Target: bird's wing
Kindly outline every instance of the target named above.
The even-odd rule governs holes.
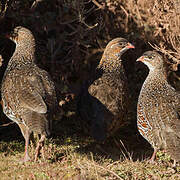
[[[43,85],[42,81],[40,77],[36,75],[27,75],[17,78],[15,86],[16,86],[19,91],[19,104],[25,108],[26,108],[39,113],[46,113],[47,111],[47,107],[43,99],[44,91]]]
[[[88,89],[89,93],[93,96],[97,98],[101,103],[105,105],[105,107],[115,115],[119,114],[120,111],[125,112],[123,111],[127,111],[124,109],[127,109],[126,104],[128,104],[127,92],[127,88],[123,84],[123,82],[120,82],[120,79],[118,86],[116,83],[104,80],[103,77],[94,81],[94,82]],[[127,102],[124,104],[122,103]]]
[[[180,102],[178,106],[178,97],[176,99],[173,95],[172,97],[170,90],[169,93],[167,93],[161,94],[159,97],[159,94],[148,101],[147,99],[147,101],[143,108],[144,110],[144,120],[146,117],[149,121],[151,127],[150,128],[154,129],[159,128],[164,130],[162,131],[171,131],[175,133],[179,133],[180,125]]]
[[[175,96],[177,97],[172,96],[168,96],[168,95],[162,99],[164,99],[165,99],[165,102],[162,100],[162,102],[159,108],[159,110],[161,113],[161,115],[159,115],[162,121],[164,120],[162,119],[166,119],[165,124],[166,122],[165,130],[170,132],[171,131],[177,134],[179,137],[180,138],[180,107],[180,103],[179,101],[180,97],[177,93]]]
[[[175,94],[176,97],[173,96],[169,97],[166,98],[166,102],[161,104],[160,111],[162,110],[163,112],[160,116],[162,122],[164,117],[165,123],[164,128],[161,129],[164,130],[166,144],[167,144],[166,150],[169,152],[172,158],[178,161],[180,161],[180,150],[179,152],[180,146],[180,101],[179,103],[180,96],[177,94]],[[176,99],[177,98],[179,99]]]
[[[176,113],[176,117],[177,117],[171,124],[172,129],[174,129],[174,130],[178,135],[180,139],[180,95],[178,95],[176,99],[176,102],[172,103],[173,105],[173,109],[174,109]]]
[[[56,93],[55,88],[55,86],[49,75],[46,71],[42,70],[39,71],[41,71],[40,76],[40,77],[42,81],[44,90],[46,94],[46,103],[47,103],[49,107],[56,105],[57,101]]]

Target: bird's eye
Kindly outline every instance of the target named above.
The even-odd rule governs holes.
[[[152,56],[148,56],[149,59],[152,59],[154,57]]]
[[[126,46],[126,43],[122,42],[118,42],[118,45],[122,47],[122,46]]]

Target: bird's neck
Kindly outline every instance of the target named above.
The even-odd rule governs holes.
[[[147,86],[149,83],[150,81],[153,88],[153,85],[152,84],[156,84],[156,86],[160,86],[169,85],[167,77],[167,69],[166,67],[162,67],[160,68],[156,68],[152,70],[150,70],[148,75],[144,83],[144,86]]]
[[[25,45],[25,43],[20,44],[22,43],[16,45],[16,48],[14,53],[12,57],[9,62],[9,65],[13,63],[14,64],[26,64],[34,62],[35,58],[35,42],[29,42],[28,44],[28,41]]]
[[[110,73],[120,74],[122,69],[123,70],[124,70],[123,66],[122,61],[119,57],[102,57],[102,58],[98,66],[99,69],[101,69],[105,72]]]

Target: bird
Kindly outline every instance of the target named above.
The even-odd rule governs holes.
[[[1,93],[3,106],[3,111],[6,116],[13,121],[18,124],[19,127],[25,140],[25,152],[24,156],[21,161],[24,162],[31,160],[29,156],[29,145],[30,135],[34,133],[39,135],[39,140],[36,147],[34,160],[36,161],[39,155],[41,148],[43,151],[43,145],[46,137],[50,135],[51,127],[51,122],[53,114],[55,110],[57,101],[55,87],[54,83],[51,79],[48,73],[44,70],[38,67],[35,62],[36,60],[35,54],[36,44],[34,36],[30,30],[26,28],[21,26],[17,26],[9,33],[6,36],[15,43],[16,47],[14,52],[12,56],[9,61],[3,77],[1,89]],[[44,157],[44,152],[42,152],[42,156]]]
[[[88,78],[84,83],[81,89],[80,94],[78,100],[78,113],[83,126],[96,141],[100,142],[104,142],[108,137],[113,135],[117,130],[127,122],[127,112],[129,104],[129,100],[127,79],[121,57],[129,48],[136,48],[125,39],[120,37],[116,37],[107,44],[101,59],[95,69],[90,74]]]
[[[141,135],[150,143],[154,150],[151,158],[149,161],[153,164],[158,150],[162,149],[169,153],[174,160],[173,167],[177,164],[175,163],[180,161],[180,93],[171,86],[168,81],[168,68],[167,64],[161,55],[156,51],[146,51],[142,56],[137,59],[137,61],[142,62],[148,67],[149,73],[143,84],[138,98],[137,109],[137,127]]]

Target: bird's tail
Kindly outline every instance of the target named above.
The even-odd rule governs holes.
[[[49,123],[47,119],[46,114],[41,114],[36,112],[30,111],[32,112],[25,113],[22,118],[24,121],[24,122],[29,129],[34,132],[38,134],[43,134],[47,136],[51,135],[50,134]]]
[[[175,161],[180,162],[180,132],[166,132],[166,144],[167,148],[166,146],[167,153],[169,153],[171,155],[172,159],[177,160]]]

